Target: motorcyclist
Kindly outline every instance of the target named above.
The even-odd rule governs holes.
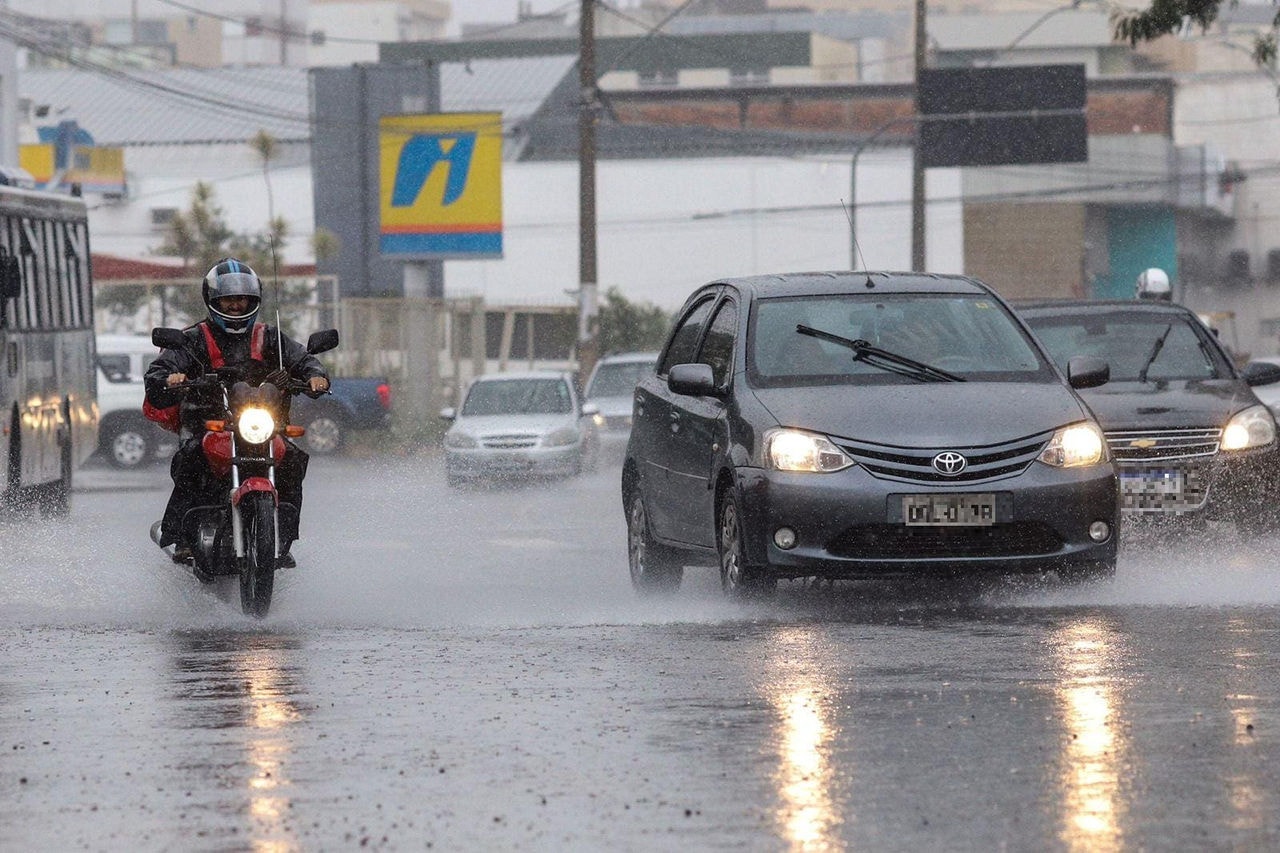
[[[260,373],[265,376],[280,364],[280,348],[289,377],[307,382],[310,394],[322,394],[330,385],[322,364],[297,342],[268,325],[256,323],[261,304],[261,280],[248,265],[231,257],[218,261],[202,279],[202,295],[208,318],[184,330],[188,345],[183,349],[164,349],[150,365],[144,377],[147,401],[154,412],[179,405],[180,441],[170,466],[174,487],[162,518],[158,543],[162,547],[174,544],[174,562],[186,562],[192,557],[190,548],[180,537],[182,519],[190,508],[216,500],[210,494],[217,482],[208,467],[201,445],[205,419],[221,416],[221,395],[210,389],[178,389],[173,386],[222,366],[245,367],[260,361]],[[307,453],[285,438],[285,454],[276,469],[276,485],[280,500],[302,509],[302,485],[308,462]],[[297,516],[281,514],[279,567],[293,567],[296,563],[289,550],[298,533]]]
[[[1172,301],[1172,290],[1169,277],[1165,271],[1159,268],[1148,268],[1139,274],[1136,283],[1135,298],[1165,301]]]

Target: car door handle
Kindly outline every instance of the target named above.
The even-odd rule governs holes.
[[[669,416],[671,424],[671,431],[676,434],[680,429],[680,421],[681,419],[679,413],[675,412],[671,412]]]

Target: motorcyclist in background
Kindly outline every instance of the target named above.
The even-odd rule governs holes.
[[[1148,268],[1138,275],[1135,296],[1139,299],[1147,299],[1163,301],[1172,301],[1172,290],[1169,278],[1166,272],[1159,268]]]
[[[202,294],[208,318],[184,330],[187,347],[162,350],[145,374],[146,399],[152,410],[178,410],[180,443],[170,466],[174,487],[162,518],[158,545],[175,545],[173,561],[186,563],[191,557],[191,550],[180,538],[182,518],[194,506],[216,502],[219,496],[210,494],[217,482],[208,467],[201,445],[205,419],[221,417],[222,399],[211,390],[173,388],[185,380],[203,375],[221,366],[242,367],[253,361],[261,362],[261,373],[268,374],[280,364],[280,348],[289,377],[307,382],[312,396],[326,392],[330,384],[322,364],[297,342],[268,325],[256,323],[261,304],[261,281],[249,266],[233,258],[223,258],[210,269],[202,281]],[[302,485],[308,462],[307,453],[285,438],[285,454],[276,469],[276,485],[280,500],[302,509]],[[292,567],[297,564],[290,552],[291,543],[298,537],[298,517],[281,514],[279,567]]]

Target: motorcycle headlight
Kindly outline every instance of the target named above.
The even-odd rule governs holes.
[[[446,447],[457,449],[468,449],[478,447],[478,442],[474,437],[468,434],[457,431],[450,431],[445,434],[444,443]]]
[[[571,427],[565,427],[554,431],[546,435],[542,441],[542,445],[546,447],[561,447],[570,446],[574,444],[578,441],[579,437],[578,431]]]
[[[240,413],[237,423],[238,432],[243,439],[250,444],[260,444],[266,442],[273,434],[275,430],[275,422],[271,413],[266,409],[254,407],[247,407]]]
[[[1083,422],[1064,427],[1056,431],[1039,456],[1040,461],[1055,467],[1080,467],[1098,464],[1108,460],[1107,446],[1101,431],[1097,425],[1090,422]]]
[[[1274,418],[1265,406],[1258,405],[1243,410],[1231,418],[1224,429],[1221,437],[1220,448],[1225,451],[1233,451],[1254,448],[1271,444],[1276,439],[1276,424]]]
[[[843,451],[824,436],[792,429],[780,429],[771,432],[765,436],[765,456],[772,468],[782,471],[828,473],[845,469],[855,463]]]

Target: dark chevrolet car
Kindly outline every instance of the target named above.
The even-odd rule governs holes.
[[[779,577],[870,577],[903,571],[1056,571],[1078,577],[1114,572],[1118,516],[1117,480],[1100,431],[1082,401],[1006,304],[982,283],[968,277],[907,273],[798,273],[725,280],[698,288],[680,312],[655,369],[636,384],[632,431],[621,481],[632,582],[641,593],[678,587],[685,562],[717,561],[725,591],[732,596],[770,589]],[[1064,372],[1078,388],[1105,381],[1106,366],[1094,360],[1077,359]]]
[[[1177,304],[1143,301],[1074,301],[1019,302],[1015,307],[1059,365],[1078,355],[1104,359],[1110,367],[1110,382],[1082,393],[1104,430],[1119,473],[1123,510],[1130,517],[1177,519],[1180,524],[1196,520],[1233,520],[1248,532],[1261,532],[1275,527],[1280,465],[1274,415],[1254,394],[1249,384],[1270,384],[1280,379],[1280,366],[1255,362],[1239,372],[1215,336],[1193,312]]]

